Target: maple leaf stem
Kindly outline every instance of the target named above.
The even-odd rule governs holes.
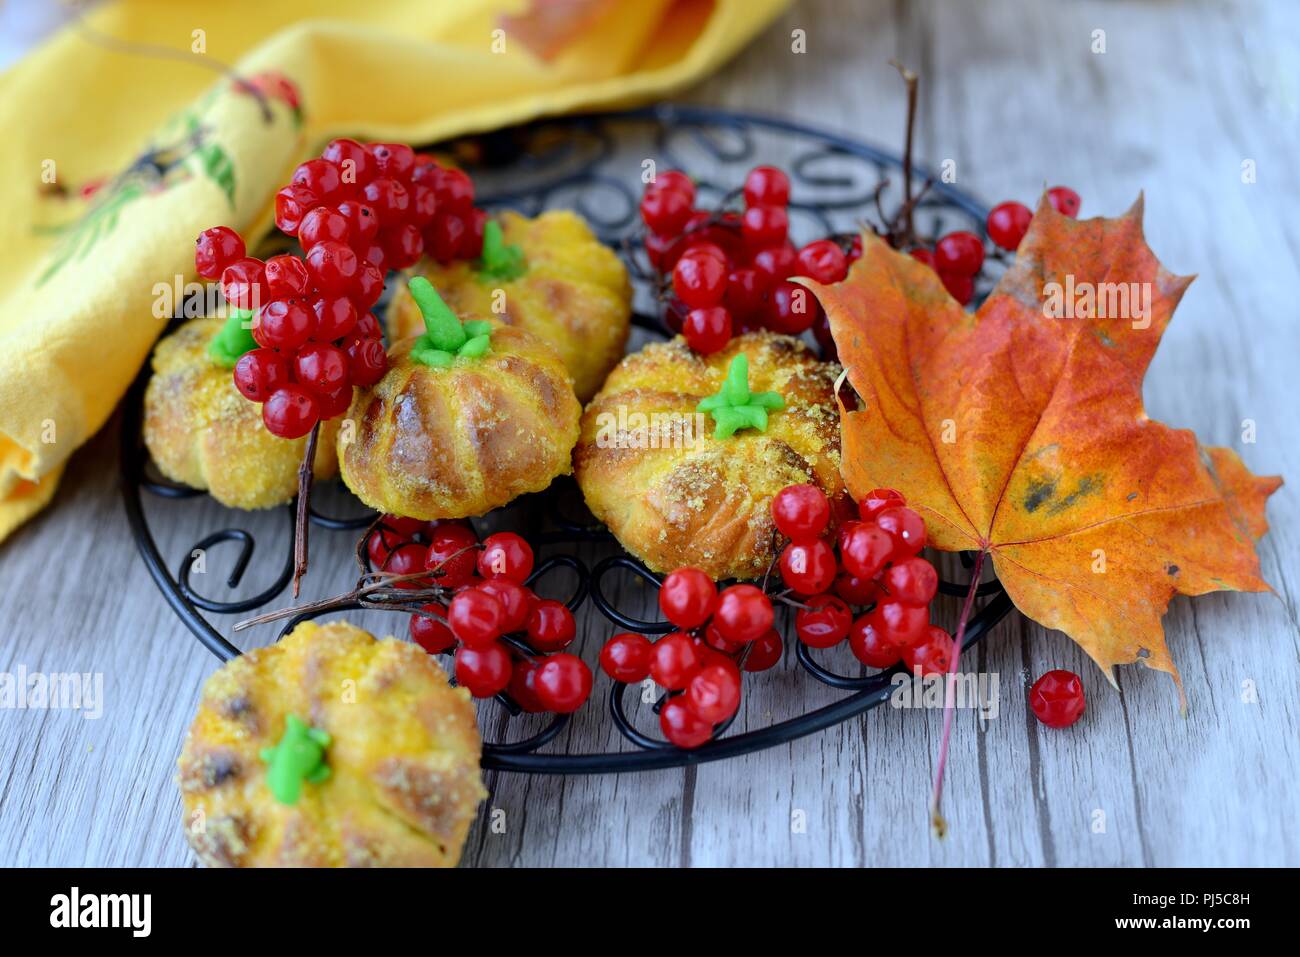
[[[970,583],[953,638],[953,646],[947,673],[944,714],[944,722],[930,808],[931,824],[934,836],[942,838],[946,832],[946,824],[940,812],[943,781],[955,708],[956,679],[966,628],[974,606],[974,601],[980,582],[985,551],[981,550],[976,555],[971,571]]]

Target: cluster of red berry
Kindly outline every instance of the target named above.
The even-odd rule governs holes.
[[[639,209],[648,231],[644,244],[651,265],[663,275],[671,274],[672,294],[665,312],[668,327],[682,335],[693,350],[703,354],[719,351],[735,333],[761,328],[795,336],[813,327],[820,341],[830,338],[823,313],[812,293],[788,280],[794,275],[806,276],[827,284],[844,279],[850,263],[862,253],[858,237],[843,245],[832,239],[819,239],[797,249],[788,238],[790,186],[786,173],[772,166],[757,166],[748,173],[743,186],[744,211],[697,209],[694,183],[681,171],[664,172],[646,187]]]
[[[361,144],[349,139],[336,139],[327,146],[321,157],[302,163],[275,199],[276,225],[299,240],[305,255],[283,254],[263,261],[246,255],[245,243],[234,230],[223,226],[205,230],[197,240],[195,259],[199,276],[221,281],[223,295],[234,308],[258,311],[251,334],[259,347],[241,355],[234,368],[234,383],[246,398],[263,404],[263,420],[270,433],[287,439],[305,435],[320,421],[336,417],[349,408],[353,387],[374,384],[388,368],[380,325],[371,310],[382,294],[386,270],[412,266],[426,250],[441,262],[481,255],[486,212],[473,206],[474,186],[465,172],[441,167],[433,158],[401,144]]]
[[[939,238],[932,250],[923,246],[910,250],[910,255],[934,269],[951,296],[964,306],[974,295],[974,280],[982,268],[985,258],[985,248],[981,239],[969,231],[955,231]],[[1031,210],[1020,202],[1008,201],[995,206],[987,217],[986,227],[989,238],[999,248],[1009,251],[1016,250],[1028,229],[1032,216]],[[1059,186],[1048,190],[1048,199],[1057,211],[1072,218],[1076,217],[1081,204],[1080,196],[1069,187]]]
[[[600,654],[601,667],[613,680],[628,683],[652,679],[669,693],[658,714],[665,739],[681,748],[696,748],[711,738],[717,726],[731,718],[739,708],[741,693],[741,668],[752,673],[770,668],[780,659],[784,647],[774,625],[774,610],[771,600],[758,586],[735,584],[719,592],[716,583],[702,570],[687,567],[671,572],[660,585],[659,604],[666,619],[679,629],[652,642],[641,634],[622,633],[607,641]]]
[[[413,577],[397,583],[402,588],[442,587],[451,595],[449,603],[429,602],[419,607],[410,620],[410,638],[431,654],[454,652],[456,680],[475,697],[489,697],[504,691],[526,712],[572,713],[591,695],[592,672],[579,657],[562,652],[576,637],[575,617],[561,601],[539,598],[525,584],[535,566],[532,549],[523,538],[512,532],[495,533],[480,543],[469,523],[459,520],[428,522],[386,515],[371,533],[365,545],[373,567],[404,577],[428,571],[429,578]],[[520,640],[509,644],[500,639],[515,634]]]
[[[849,521],[840,526],[835,548],[824,537],[831,513],[824,493],[813,485],[793,485],[782,490],[773,498],[772,511],[777,528],[791,540],[780,555],[779,566],[784,583],[803,598],[794,623],[798,638],[812,648],[831,648],[847,638],[854,656],[869,667],[891,668],[901,660],[910,668],[929,674],[947,671],[953,641],[944,630],[930,624],[929,606],[938,589],[938,576],[932,565],[919,555],[927,540],[924,520],[907,506],[901,494],[891,489],[875,489],[859,503],[860,520]],[[866,609],[855,620],[854,608]]]

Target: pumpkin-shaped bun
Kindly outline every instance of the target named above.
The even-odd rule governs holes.
[[[820,361],[797,339],[764,332],[739,335],[718,352],[704,357],[693,352],[681,338],[649,345],[621,361],[584,413],[580,440],[575,453],[575,473],[591,512],[608,527],[624,547],[657,573],[685,566],[698,567],[716,579],[761,577],[776,555],[770,504],[775,494],[786,485],[811,482],[821,488],[831,501],[833,525],[850,515],[851,504],[840,475],[839,420],[833,392],[840,367]],[[784,399],[784,409],[769,411],[766,430],[743,429],[728,438],[716,439],[712,417],[696,412],[700,401],[720,391],[733,358],[743,350],[749,362],[749,385],[754,392],[775,391]]]
[[[607,373],[623,355],[629,331],[631,287],[624,265],[613,251],[598,241],[581,217],[568,210],[554,210],[531,219],[507,211],[496,216],[505,243],[518,245],[523,251],[525,272],[515,280],[499,281],[477,274],[474,262],[456,261],[443,266],[426,257],[407,274],[427,277],[454,312],[492,316],[496,290],[504,291],[504,310],[496,318],[534,334],[555,349],[574,379],[574,391],[584,403],[599,389]],[[390,342],[423,332],[422,316],[403,283],[399,285],[385,318]]]
[[[143,438],[160,472],[169,479],[208,492],[226,506],[249,509],[273,507],[290,501],[298,489],[297,473],[308,439],[285,440],[269,433],[262,422],[261,405],[248,400],[235,388],[231,370],[215,362],[207,352],[208,344],[221,329],[222,320],[196,318],[159,342],[152,358],[153,373],[145,392]],[[338,469],[334,448],[339,419],[323,422],[314,463],[316,479],[332,477]]]
[[[479,516],[525,493],[543,490],[558,476],[569,473],[581,410],[566,368],[554,350],[525,330],[492,322],[490,351],[479,357],[457,357],[446,367],[422,365],[409,355],[416,339],[399,342],[390,353],[390,369],[375,387],[358,390],[348,416],[355,428],[340,431],[338,451],[343,481],[362,502],[380,511],[427,520]]]
[[[308,620],[277,644],[236,657],[208,679],[177,765],[187,839],[204,864],[225,867],[455,866],[484,790],[478,772],[481,744],[468,691],[451,687],[433,658],[414,645],[390,637],[381,641],[344,621],[318,625]],[[291,734],[290,723],[306,724],[321,741],[319,773],[298,773],[301,783],[293,803],[281,803],[269,751]]]

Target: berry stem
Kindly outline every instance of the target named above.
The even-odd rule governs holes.
[[[314,463],[320,428],[320,424],[318,420],[310,432],[298,474],[299,483],[295,524],[295,540],[294,547],[295,565],[293,583],[293,597],[298,598],[300,590],[300,583],[308,567],[308,518],[309,500],[314,474]]]
[[[946,822],[940,812],[943,780],[955,708],[956,676],[967,624],[973,609],[975,596],[980,583],[985,552],[981,550],[976,555],[971,571],[970,583],[953,638],[953,646],[947,671],[947,679],[945,695],[944,724],[930,808],[932,832],[940,839],[946,834]]]
[[[910,240],[914,236],[912,186],[913,142],[918,93],[918,76],[896,60],[890,60],[891,64],[898,70],[906,85],[907,91],[907,121],[905,139],[903,174],[904,182],[903,230],[905,239]]]

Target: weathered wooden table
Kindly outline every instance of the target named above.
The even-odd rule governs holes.
[[[1165,626],[1189,696],[1184,718],[1169,679],[1142,669],[1123,669],[1117,694],[1068,639],[1013,616],[981,645],[972,666],[1000,676],[1001,700],[995,719],[959,711],[945,801],[951,835],[939,843],[927,831],[926,805],[942,717],[938,711],[877,709],[863,718],[774,750],[697,769],[620,776],[563,778],[489,774],[490,799],[464,853],[466,865],[1058,865],[1300,864],[1300,834],[1291,821],[1300,800],[1300,639],[1295,617],[1300,519],[1293,492],[1285,487],[1270,504],[1271,531],[1260,547],[1263,569],[1277,596],[1223,595],[1173,601]],[[1085,215],[1121,213],[1145,189],[1148,241],[1172,271],[1198,274],[1146,378],[1150,415],[1195,430],[1204,442],[1236,447],[1255,472],[1300,476],[1294,373],[1300,357],[1299,272],[1300,20],[1292,4],[941,2],[819,2],[801,3],[715,78],[682,96],[688,102],[773,112],[900,149],[903,97],[888,60],[896,55],[923,74],[918,152],[929,166],[955,160],[959,185],[988,200],[1033,198],[1043,186],[1066,182],[1083,194]],[[53,507],[0,547],[0,671],[102,672],[103,718],[56,710],[0,710],[0,864],[187,865],[194,862],[181,837],[173,764],[201,684],[216,665],[168,611],[135,554],[117,495],[117,421],[75,456]],[[1083,674],[1090,708],[1080,724],[1063,733],[1039,726],[1025,705],[1027,679],[1057,666]],[[755,726],[833,697],[789,667],[749,694],[738,727]],[[159,544],[170,563],[222,519],[211,502],[171,509]],[[606,749],[616,742],[599,708],[560,739],[564,749]],[[348,537],[316,533],[317,562],[342,568]],[[266,574],[283,560],[278,550],[257,554],[248,575]],[[588,618],[581,640],[592,650],[611,629]],[[340,581],[316,575],[308,595],[337,591]],[[402,622],[372,612],[361,620],[382,631]],[[806,30],[806,53],[792,53],[793,30]],[[1256,442],[1243,443],[1244,421],[1253,421]],[[1257,181],[1242,182],[1245,161],[1252,162]],[[265,516],[268,539],[284,518]]]

